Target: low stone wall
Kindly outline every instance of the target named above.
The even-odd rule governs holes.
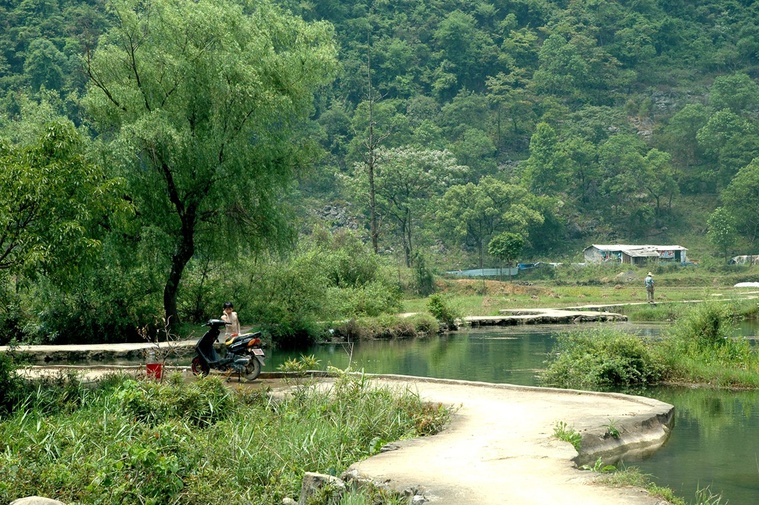
[[[0,352],[5,352],[10,350],[29,363],[40,364],[112,362],[117,361],[145,361],[147,354],[151,352],[166,356],[167,360],[184,357],[192,357],[195,353],[194,347],[196,342],[192,341],[180,341],[168,343],[162,342],[158,345],[146,343],[125,344],[57,345],[18,346],[13,348],[0,347]]]

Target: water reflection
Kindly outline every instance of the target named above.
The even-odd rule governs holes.
[[[556,334],[568,331],[567,325],[541,325],[537,326],[526,326],[470,329],[445,336],[397,341],[373,341],[357,343],[352,346],[348,344],[335,344],[315,346],[304,353],[272,352],[267,359],[267,370],[275,370],[284,362],[301,354],[314,355],[320,362],[322,370],[330,365],[343,369],[350,364],[354,370],[362,370],[368,373],[387,373],[534,386],[538,385],[537,374],[544,366],[548,354],[554,346]],[[646,336],[657,336],[662,325],[652,324],[606,323],[610,325]],[[594,325],[583,325],[582,328],[592,328]],[[568,329],[576,330],[578,326],[573,326]]]
[[[682,388],[660,388],[649,395],[676,406],[675,427],[667,443],[651,457],[645,460],[628,462],[653,476],[657,483],[668,486],[687,499],[692,500],[698,488],[708,488],[715,494],[722,494],[722,503],[741,504],[756,503],[759,486],[759,442],[756,435],[759,431],[759,391],[745,391],[737,392]]]
[[[348,343],[316,346],[304,353],[314,355],[320,362],[320,367],[324,369],[329,365],[344,369],[350,364],[354,370],[362,370],[368,373],[384,373],[526,385],[537,385],[536,373],[543,367],[547,354],[553,346],[555,331],[559,331],[558,326],[555,330],[544,328],[538,331],[519,331],[499,329],[474,329],[470,331],[454,333],[448,336],[398,341],[375,341],[358,343],[351,347]],[[286,360],[298,356],[298,354],[273,352],[267,363],[267,369],[273,370]]]

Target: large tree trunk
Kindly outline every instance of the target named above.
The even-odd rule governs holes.
[[[167,325],[172,328],[176,328],[180,321],[177,309],[177,298],[181,279],[185,268],[194,255],[194,244],[197,210],[200,204],[198,200],[187,202],[181,200],[170,169],[167,165],[162,164],[163,172],[168,186],[170,199],[176,210],[181,223],[179,242],[171,258],[171,269],[164,290],[164,310]]]
[[[172,256],[171,261],[171,269],[165,285],[163,298],[166,321],[170,327],[175,328],[180,322],[177,307],[177,299],[179,287],[183,272],[186,266],[194,255],[194,225],[187,227],[183,223],[182,230],[182,235],[176,251]]]

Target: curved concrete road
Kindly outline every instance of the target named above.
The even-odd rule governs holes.
[[[667,439],[674,414],[674,406],[656,400],[634,396],[444,380],[426,380],[415,377],[383,376],[374,379],[379,384],[418,392],[423,400],[442,403],[456,408],[450,424],[441,434],[394,443],[396,450],[387,451],[355,464],[347,471],[350,478],[366,480],[393,490],[423,496],[428,503],[458,505],[509,504],[530,505],[580,504],[649,505],[665,503],[636,488],[611,488],[592,483],[597,474],[577,469],[578,454],[571,444],[559,440],[553,435],[557,423],[563,422],[582,434],[582,451],[590,461],[624,451],[653,451]],[[618,438],[608,435],[610,425],[620,432]]]

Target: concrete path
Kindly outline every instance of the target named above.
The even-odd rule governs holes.
[[[355,478],[366,479],[394,490],[423,496],[429,503],[459,505],[505,504],[534,505],[579,504],[650,505],[664,503],[635,488],[611,488],[592,483],[599,474],[577,469],[578,454],[571,444],[559,440],[553,435],[556,424],[562,422],[582,434],[582,451],[591,464],[600,456],[630,452],[653,451],[666,441],[674,416],[674,406],[651,399],[618,394],[609,394],[456,381],[383,376],[378,383],[416,391],[424,400],[446,404],[457,408],[450,425],[440,434],[396,443],[397,450],[385,452],[353,465],[350,470]],[[619,439],[607,434],[611,425],[620,432]]]
[[[627,316],[621,314],[603,311],[568,309],[560,309],[541,308],[537,309],[503,309],[500,316],[467,316],[463,318],[464,322],[474,327],[500,325],[521,325],[528,324],[532,325],[549,324],[573,324],[587,322],[603,322],[628,321]]]

